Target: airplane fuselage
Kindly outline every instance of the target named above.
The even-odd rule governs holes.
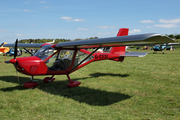
[[[28,57],[22,57],[10,60],[10,63],[13,63],[16,68],[18,72],[28,75],[32,76],[41,75],[55,75],[68,74],[77,70],[92,62],[97,61],[109,59],[110,60],[121,61],[121,63],[124,59],[124,57],[120,57],[120,55],[119,54],[103,53],[97,53],[95,52],[94,54],[90,55],[91,53],[90,51],[83,49],[77,50],[79,49],[69,50],[56,50],[49,45],[45,46],[43,46],[34,56]]]

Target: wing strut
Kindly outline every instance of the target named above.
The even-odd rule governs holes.
[[[28,50],[25,48],[23,49],[27,51],[25,52],[28,52],[30,54],[31,54],[32,57],[33,55],[34,54],[28,51],[30,50]]]
[[[92,50],[94,51],[85,58],[77,65],[73,68],[72,69],[68,74],[66,74],[68,78],[69,81],[68,86],[69,87],[76,87],[80,85],[82,83],[78,81],[72,81],[69,76],[69,74],[73,71],[81,64],[86,60],[93,54],[102,46],[100,45],[99,47],[94,50]]]
[[[72,69],[69,73],[71,73],[73,71],[86,60],[93,54],[100,48],[101,48],[101,44],[99,47],[94,50],[92,50],[94,51],[90,54],[79,63],[77,64],[79,65],[77,65],[73,68]]]

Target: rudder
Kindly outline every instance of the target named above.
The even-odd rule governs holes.
[[[126,46],[121,46],[123,47],[112,47],[110,52],[111,54],[115,54],[124,55],[125,54]],[[119,31],[117,35],[117,37],[120,36],[127,36],[128,34],[129,29],[127,28],[123,28],[119,29]],[[113,59],[113,60],[118,61],[123,61],[124,59],[124,57],[120,57],[120,58]]]

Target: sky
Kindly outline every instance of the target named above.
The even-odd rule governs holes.
[[[45,38],[50,39],[72,39],[70,40],[79,39],[84,39],[92,37],[100,37],[98,38],[112,37],[116,36],[119,29],[122,28],[129,28],[129,35],[149,33],[174,34],[180,34],[180,11],[179,7],[180,3],[180,0],[0,0],[0,42],[4,42],[13,43],[17,39],[41,39]]]

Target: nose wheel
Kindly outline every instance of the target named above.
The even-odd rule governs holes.
[[[31,80],[27,82],[26,82],[22,85],[26,88],[32,89],[36,87],[38,84],[38,83],[33,80],[33,76],[31,76]]]
[[[26,88],[32,89],[36,87],[38,84],[38,83],[31,81],[29,81],[25,83],[22,85]]]

